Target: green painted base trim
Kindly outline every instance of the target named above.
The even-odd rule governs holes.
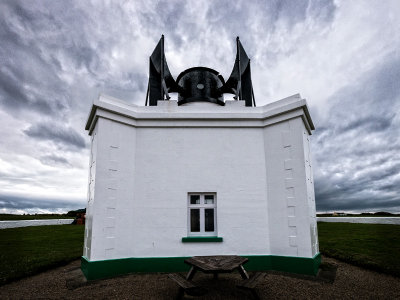
[[[131,258],[115,259],[96,261],[90,261],[84,256],[81,257],[81,269],[87,279],[90,280],[105,278],[129,273],[146,272],[184,272],[189,270],[189,265],[185,264],[184,260],[190,257],[169,257],[147,258]]]
[[[223,238],[221,237],[183,237],[182,240],[183,243],[194,242],[223,242]]]
[[[96,261],[89,261],[86,257],[82,256],[81,261],[81,268],[86,278],[90,280],[112,277],[129,273],[144,272],[187,272],[190,268],[183,261],[190,257],[168,257],[146,258],[132,258],[116,259]],[[319,252],[312,258],[267,255],[242,255],[250,260],[244,266],[247,271],[263,271],[272,270],[293,273],[311,275],[316,275],[321,261],[321,256]]]
[[[312,258],[297,257],[283,256],[276,256],[272,255],[266,256],[250,256],[242,255],[250,260],[244,265],[246,270],[253,271],[260,271],[271,270],[284,272],[301,274],[310,275],[316,275],[318,271],[319,267],[321,263],[321,256],[319,252]]]

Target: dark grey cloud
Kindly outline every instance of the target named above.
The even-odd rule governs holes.
[[[62,209],[66,211],[74,209],[84,208],[85,204],[85,200],[67,199],[40,199],[31,197],[17,196],[10,195],[4,194],[0,194],[0,209],[14,210],[23,209],[35,209],[33,208],[46,209],[51,210]]]
[[[12,1],[8,1],[0,4],[0,37],[2,41],[0,48],[0,59],[1,63],[0,72],[0,103],[6,110],[10,110],[14,113],[20,110],[32,110],[41,113],[61,116],[69,106],[69,100],[62,83],[57,73],[60,71],[60,63],[53,56],[46,54],[44,38],[40,36],[41,31],[38,22],[43,16],[29,11],[16,2]]]
[[[361,130],[365,132],[369,132],[384,131],[388,129],[390,127],[395,114],[391,115],[393,116],[371,116],[368,118],[358,118],[351,121],[341,128],[339,127],[340,131],[344,132],[352,130],[357,130],[357,131]]]
[[[400,206],[400,118],[399,114],[400,88],[398,81],[400,77],[400,58],[393,55],[378,68],[363,76],[355,86],[348,86],[331,97],[328,118],[319,119],[313,142],[313,151],[318,169],[315,178],[315,188],[317,209],[321,211],[338,210],[355,210],[382,209],[398,211]],[[322,125],[318,130],[318,123]]]
[[[114,96],[122,95],[129,99],[138,91],[145,94],[147,86],[146,76],[141,69],[139,73],[134,70],[118,76],[112,76],[110,71],[111,49],[114,44],[118,44],[125,31],[115,34],[111,31],[110,24],[99,22],[103,17],[107,8],[102,5],[91,7],[85,4],[49,1],[43,1],[34,5],[23,1],[7,1],[0,4],[0,35],[2,42],[0,46],[0,105],[6,110],[14,114],[23,111],[32,111],[49,116],[57,116],[67,120],[71,117],[71,112],[77,108],[86,109],[90,102],[101,92],[123,91]],[[78,81],[83,76],[86,81]]]
[[[35,124],[31,126],[27,129],[23,131],[27,136],[40,140],[51,141],[59,145],[71,146],[81,149],[86,147],[85,141],[82,135],[77,132],[72,128],[63,126],[49,122],[41,122]]]
[[[13,74],[13,70],[8,69],[8,65],[4,64],[0,71],[0,91],[2,92],[0,95],[0,103],[8,110],[18,110],[22,109],[29,110],[33,110],[48,115],[54,114],[59,115],[65,109],[68,102],[66,99],[65,95],[58,95],[53,92],[49,92],[46,96],[42,91],[38,91],[35,89],[30,89],[30,86],[21,87],[21,83],[24,82],[23,77]]]
[[[50,155],[44,155],[39,158],[40,162],[43,164],[51,166],[65,166],[72,167],[72,164],[64,157],[52,154],[48,154]]]

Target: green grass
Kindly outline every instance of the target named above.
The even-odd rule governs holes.
[[[324,255],[335,258],[356,265],[397,276],[400,276],[400,225],[372,224],[338,223],[318,222],[318,228],[320,248],[320,252]]]
[[[28,215],[24,215],[6,214],[0,214],[0,221],[4,221],[23,220],[32,220],[51,219],[74,219],[74,217],[72,216],[63,215],[59,214],[46,214]]]
[[[80,257],[83,251],[84,226],[72,225],[55,225],[51,226],[37,226],[16,228],[4,229],[0,230],[0,285],[10,281],[40,272],[56,266],[60,266]]]
[[[72,260],[77,259],[82,256],[84,226],[64,225],[54,225],[50,226],[40,226],[5,229],[0,230],[0,285],[13,280],[27,276],[58,266],[68,263]],[[390,274],[400,277],[400,225],[337,223],[328,223],[318,222],[320,249],[322,254],[353,264]]]

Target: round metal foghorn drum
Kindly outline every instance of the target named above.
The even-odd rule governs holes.
[[[178,105],[180,105],[191,102],[212,102],[220,105],[224,105],[223,95],[220,89],[225,83],[223,77],[216,71],[212,69],[203,67],[195,67],[183,71],[177,78],[177,82],[180,88],[178,95]]]

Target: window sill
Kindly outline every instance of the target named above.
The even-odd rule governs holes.
[[[209,237],[183,237],[182,240],[183,243],[193,242],[197,243],[198,242],[222,242],[223,240],[223,238],[221,237],[211,236]]]

